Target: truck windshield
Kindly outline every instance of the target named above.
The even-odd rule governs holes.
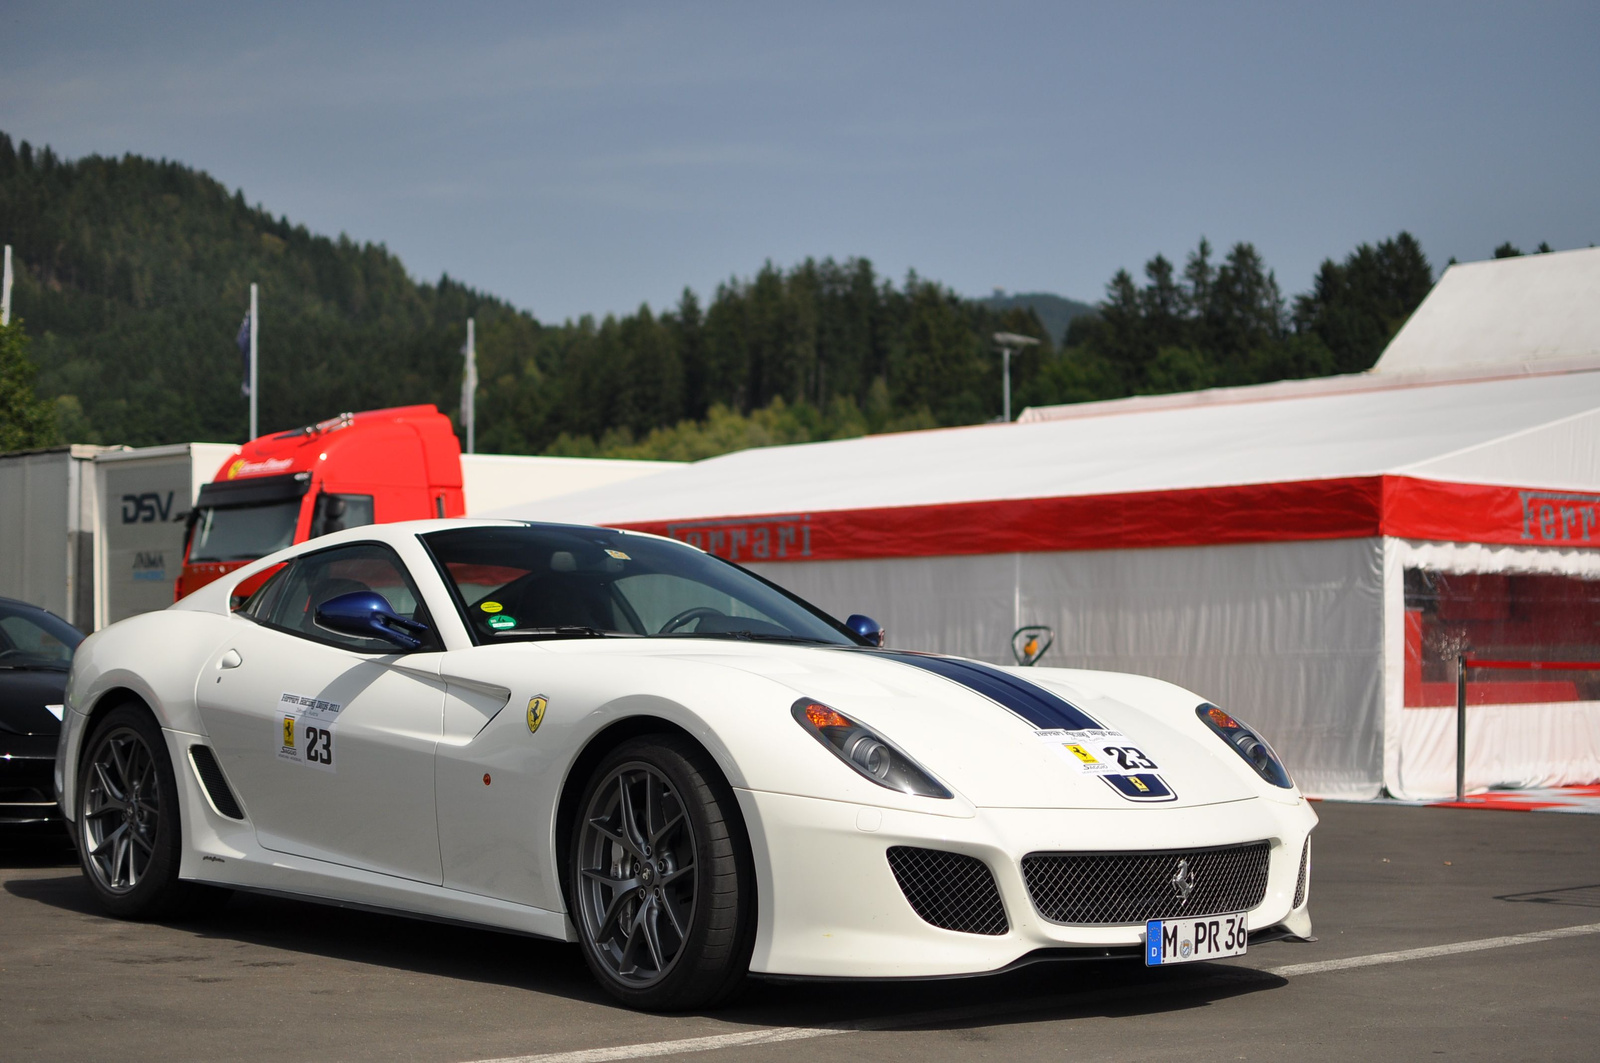
[[[300,498],[257,505],[220,508],[201,508],[188,558],[190,562],[207,562],[253,560],[292,544],[301,507]]]
[[[677,542],[597,528],[538,525],[526,527],[477,527],[432,533],[422,537],[457,598],[458,605],[476,641],[621,636],[710,638],[860,645],[859,637],[820,610],[738,566]]]

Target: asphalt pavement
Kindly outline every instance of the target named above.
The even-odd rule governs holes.
[[[942,1061],[1060,1059],[1185,1060],[1600,1059],[1600,816],[1322,803],[1313,845],[1312,907],[1318,941],[1259,945],[1235,960],[1154,970],[1122,961],[1031,968],[1003,976],[915,984],[757,983],[733,1006],[709,1015],[652,1016],[618,1008],[592,984],[576,947],[241,893],[213,915],[171,924],[122,923],[96,912],[69,851],[58,843],[0,838],[0,1058],[22,1060],[410,1060],[446,1063],[552,1055],[563,1063],[624,1059]]]

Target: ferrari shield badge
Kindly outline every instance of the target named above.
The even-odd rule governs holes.
[[[530,699],[527,709],[527,723],[530,734],[537,732],[543,720],[548,704],[548,698],[541,694]]]
[[[1051,628],[1044,626],[1026,626],[1018,629],[1012,636],[1012,647],[1014,656],[1019,666],[1033,666],[1053,644],[1054,634]]]

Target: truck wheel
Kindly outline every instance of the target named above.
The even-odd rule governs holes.
[[[596,767],[579,805],[568,869],[574,921],[587,963],[603,986],[626,1005],[652,1010],[681,1010],[713,1006],[730,998],[743,984],[750,958],[755,928],[755,888],[748,843],[734,797],[709,757],[694,744],[675,736],[657,735],[631,739],[613,751]]]

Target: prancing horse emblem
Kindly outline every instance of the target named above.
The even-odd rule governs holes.
[[[548,704],[548,699],[542,693],[529,700],[527,711],[527,723],[530,734],[537,732],[543,720]]]
[[[1187,858],[1180,858],[1175,873],[1169,881],[1181,907],[1186,905],[1196,887],[1196,877]]]

